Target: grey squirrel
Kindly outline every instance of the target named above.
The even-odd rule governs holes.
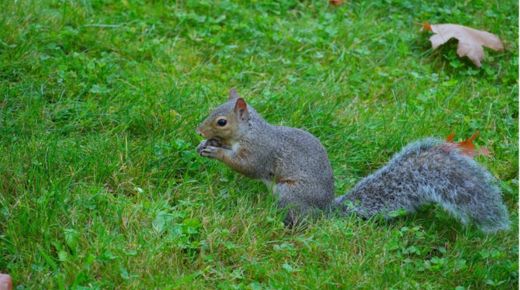
[[[284,222],[291,227],[302,218],[324,211],[335,211],[345,215],[354,213],[366,219],[379,214],[386,218],[391,218],[396,211],[412,212],[422,205],[436,202],[465,225],[472,221],[484,232],[494,232],[509,229],[509,216],[494,178],[491,174],[472,159],[462,154],[459,148],[442,140],[430,138],[418,141],[407,146],[392,158],[390,162],[355,185],[353,190],[335,199],[333,173],[326,151],[317,138],[306,131],[294,128],[270,125],[232,89],[228,101],[214,109],[196,130],[206,139],[199,144],[197,151],[201,156],[216,159],[223,162],[232,169],[251,178],[262,180],[267,186],[273,186],[273,191],[278,198],[278,205],[288,211]]]

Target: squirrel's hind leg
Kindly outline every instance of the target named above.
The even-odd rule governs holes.
[[[278,198],[278,207],[286,211],[286,215],[284,219],[284,224],[288,227],[293,227],[301,224],[306,220],[317,216],[321,212],[320,209],[315,206],[315,202],[311,200],[307,188],[303,185],[296,182],[292,182],[290,183],[277,183],[276,186],[275,193]]]

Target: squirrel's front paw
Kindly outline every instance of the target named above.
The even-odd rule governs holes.
[[[202,154],[202,150],[207,146],[208,140],[203,140],[197,147],[196,149],[197,153]]]
[[[214,139],[207,139],[209,140],[204,140],[198,145],[196,149],[197,153],[201,154],[202,156],[202,150],[209,146],[218,147],[222,147],[221,143],[218,140]]]
[[[211,146],[205,146],[200,152],[199,154],[204,157],[213,158],[218,158],[219,153],[222,148]]]

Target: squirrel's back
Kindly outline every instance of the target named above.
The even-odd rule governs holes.
[[[411,213],[423,204],[438,203],[446,210],[466,225],[472,219],[483,231],[490,232],[509,228],[509,220],[507,210],[502,201],[499,188],[497,187],[495,178],[486,170],[469,157],[461,153],[460,149],[453,144],[438,139],[428,138],[411,144],[395,155],[389,163],[361,181],[347,194],[336,199],[336,203],[340,205],[345,212],[353,211],[366,218],[381,214],[386,217],[390,217],[392,212],[403,209]]]

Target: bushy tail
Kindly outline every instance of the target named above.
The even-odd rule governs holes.
[[[462,154],[458,148],[452,144],[436,139],[429,138],[410,144],[399,153],[395,155],[389,163],[371,175],[360,181],[350,192],[336,199],[337,204],[343,212],[354,212],[366,218],[381,214],[389,219],[396,212],[402,210],[413,212],[421,205],[431,203],[437,203],[464,224],[473,221],[485,232],[492,232],[509,229],[509,216],[494,177],[485,169],[470,158]]]

